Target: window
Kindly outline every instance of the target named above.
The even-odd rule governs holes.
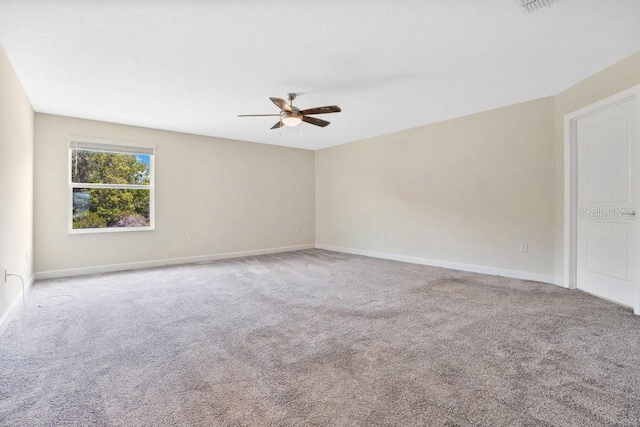
[[[69,140],[69,233],[77,233],[115,231],[149,230],[154,229],[154,148]]]

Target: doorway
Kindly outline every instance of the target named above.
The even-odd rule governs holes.
[[[565,116],[565,283],[571,288],[576,288],[605,299],[632,308],[636,314],[640,314],[640,180],[640,86]]]

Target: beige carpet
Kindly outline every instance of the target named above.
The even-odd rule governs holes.
[[[640,425],[640,318],[623,308],[585,294],[542,284],[314,250],[158,269],[37,282],[29,299],[72,293],[74,298],[48,298],[19,313],[0,336],[0,426],[545,426]]]

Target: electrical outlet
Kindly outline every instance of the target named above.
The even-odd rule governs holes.
[[[188,236],[188,243],[195,243],[195,235],[191,234],[189,235]]]
[[[528,243],[524,243],[520,245],[520,252],[525,253],[527,253],[529,248],[528,247]]]
[[[295,234],[298,235],[300,234],[300,229],[298,228],[295,229]]]
[[[384,240],[386,236],[384,232],[382,232],[379,234],[379,238],[382,240]]]

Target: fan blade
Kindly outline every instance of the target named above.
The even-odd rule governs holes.
[[[288,112],[292,112],[292,110],[289,104],[284,100],[279,98],[271,97],[270,96],[270,100],[277,106],[282,110]]]
[[[324,127],[329,126],[330,122],[316,118],[313,117],[303,116],[303,121],[317,126]]]
[[[284,126],[282,122],[283,121],[280,121],[275,124],[275,125],[270,128],[272,129],[276,129],[280,128]]]
[[[251,114],[249,115],[239,115],[236,117],[254,117],[271,116],[280,116],[280,114]]]
[[[303,110],[302,109],[301,114],[306,115],[324,114],[341,112],[341,108],[335,105],[334,105],[332,106],[327,106],[314,108]]]

